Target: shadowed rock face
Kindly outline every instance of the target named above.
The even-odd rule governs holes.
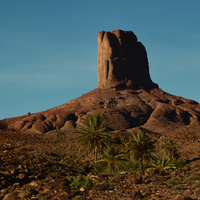
[[[133,32],[129,31],[116,30],[111,32],[103,32],[105,31],[99,32],[97,37],[98,45],[98,88],[111,88],[124,89],[129,88],[136,89],[143,88],[147,89],[158,88],[158,85],[152,82],[149,73],[149,68],[147,54],[145,48],[141,43],[137,41],[137,37]]]

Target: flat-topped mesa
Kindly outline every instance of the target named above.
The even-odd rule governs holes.
[[[148,60],[147,55],[145,48],[141,43],[137,41],[137,37],[134,33],[130,31],[115,30],[111,32],[107,32],[103,31],[98,33],[97,39],[98,43],[98,88],[111,88],[124,89],[128,88],[137,89],[141,88],[148,89],[158,88],[158,85],[153,82],[150,77],[149,70]]]

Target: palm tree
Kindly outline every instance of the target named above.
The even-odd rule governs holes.
[[[99,157],[99,160],[96,162],[105,163],[106,163],[107,169],[111,172],[116,173],[114,172],[119,172],[119,168],[118,165],[119,165],[121,161],[127,161],[127,159],[124,154],[123,150],[119,147],[115,146],[108,146]]]
[[[101,163],[96,164],[93,169],[92,172],[95,174],[100,174],[104,172],[107,166],[107,163],[103,162],[99,162]]]
[[[141,131],[137,132],[136,136],[133,134],[130,136],[128,141],[124,143],[128,151],[130,151],[131,154],[134,155],[135,159],[139,160],[140,165],[140,169],[141,173],[144,173],[143,165],[143,161],[146,160],[148,161],[149,160],[152,158],[152,153],[153,153],[155,148],[154,143],[146,134],[144,131]]]
[[[112,140],[112,136],[109,133],[107,126],[109,123],[109,121],[104,119],[106,118],[105,117],[99,114],[89,114],[86,119],[82,119],[81,124],[81,125],[77,127],[76,133],[78,134],[77,140],[78,144],[81,148],[85,148],[88,152],[94,151],[94,159],[96,163],[97,158],[97,154],[100,152],[102,152],[103,148],[104,148],[109,145]]]
[[[178,148],[178,144],[174,142],[175,141],[171,138],[167,138],[163,143],[162,148],[164,149],[166,154],[167,154],[169,158],[177,158],[181,157],[179,155]]]
[[[165,169],[163,170],[168,169],[173,169],[171,168],[175,169],[176,168],[174,164],[172,162],[171,164],[171,159],[163,157],[157,157],[159,158],[155,158],[152,160],[152,164],[153,168],[157,168],[158,170]]]

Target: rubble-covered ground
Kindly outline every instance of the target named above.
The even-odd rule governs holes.
[[[147,169],[144,174],[126,172],[118,174],[94,174],[91,172],[93,165],[91,161],[87,159],[83,151],[80,152],[73,139],[68,137],[44,136],[36,134],[24,134],[16,132],[0,131],[0,199],[42,199],[74,199],[107,200],[111,199],[115,200],[136,199],[153,199],[157,200],[166,199],[200,199],[200,162],[198,157],[195,158],[191,151],[191,158],[184,167],[174,170],[170,170],[160,171]],[[93,183],[92,189],[86,190],[82,188],[75,190],[71,190],[70,186],[65,178],[78,175],[84,175],[91,179]]]

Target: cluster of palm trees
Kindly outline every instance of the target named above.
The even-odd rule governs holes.
[[[174,158],[178,158],[179,156],[177,143],[174,143],[173,139],[169,138],[165,140],[162,147],[165,151],[167,157],[156,157],[153,155],[155,152],[155,147],[154,143],[151,139],[144,131],[140,131],[128,137],[124,137],[120,140],[122,141],[122,146],[117,146],[113,144],[113,137],[111,133],[107,128],[109,121],[105,119],[105,117],[99,114],[89,114],[86,119],[82,119],[81,124],[77,127],[76,132],[78,135],[76,139],[78,146],[85,151],[88,156],[93,154],[94,162],[95,166],[93,171],[97,173],[102,172],[110,172],[115,173],[120,171],[120,168],[124,167],[126,162],[129,162],[130,160],[134,160],[138,161],[140,168],[141,173],[144,173],[144,162],[151,162],[151,166],[158,169],[164,169],[175,168],[174,164],[170,161]]]

